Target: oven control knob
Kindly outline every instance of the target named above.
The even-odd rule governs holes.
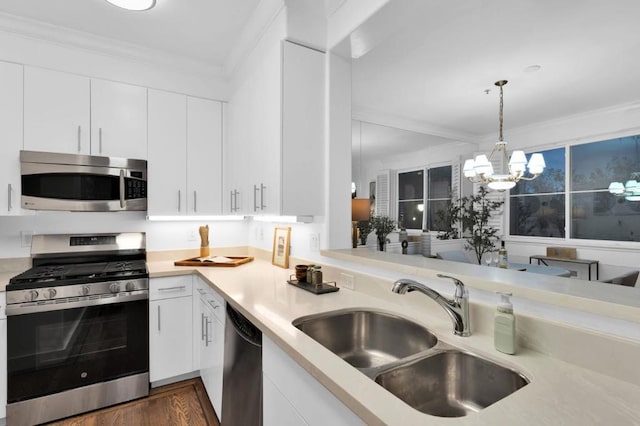
[[[30,301],[34,301],[38,298],[39,294],[36,290],[32,290],[25,294],[25,300],[29,302]]]
[[[44,294],[44,297],[50,299],[54,298],[56,296],[57,292],[55,289],[51,288],[49,289],[47,289]]]
[[[90,287],[87,285],[83,285],[81,288],[81,295],[86,296],[88,295],[90,291]]]
[[[136,290],[136,287],[134,283],[130,281],[126,283],[126,291],[132,291]]]
[[[120,292],[120,284],[118,283],[112,283],[109,288],[112,293],[116,293]]]

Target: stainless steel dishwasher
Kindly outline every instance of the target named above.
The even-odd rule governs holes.
[[[222,412],[221,421],[222,426],[245,426],[262,425],[262,335],[260,330],[227,303],[227,316],[225,330]]]

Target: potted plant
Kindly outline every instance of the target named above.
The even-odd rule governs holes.
[[[368,236],[372,231],[373,229],[373,225],[371,221],[369,220],[361,220],[363,221],[358,221],[357,226],[359,232],[359,236],[361,244],[362,245],[366,245],[367,240]]]
[[[387,235],[392,232],[396,229],[396,222],[387,216],[372,216],[371,221],[376,233],[378,243],[378,247],[380,251],[384,251],[387,240]]]
[[[496,244],[499,230],[489,225],[489,220],[494,212],[500,209],[504,202],[502,201],[494,201],[487,198],[488,191],[485,187],[481,186],[477,195],[460,198],[459,207],[459,220],[466,240],[465,249],[474,251],[478,264],[482,263],[482,256],[486,253],[490,253],[496,250]]]

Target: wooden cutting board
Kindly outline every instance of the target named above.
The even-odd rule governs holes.
[[[234,267],[253,261],[255,257],[226,256],[215,256],[210,258],[214,259],[217,257],[224,257],[229,259],[232,261],[228,262],[202,261],[200,257],[196,257],[182,260],[175,261],[174,264],[176,266],[184,266],[207,267]]]

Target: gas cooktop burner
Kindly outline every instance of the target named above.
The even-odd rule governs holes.
[[[25,272],[12,278],[8,286],[8,290],[35,288],[54,285],[57,286],[70,285],[74,284],[116,280],[124,277],[128,278],[147,277],[147,272],[145,260],[135,260],[133,261],[126,261],[104,262],[80,264],[36,266]]]

